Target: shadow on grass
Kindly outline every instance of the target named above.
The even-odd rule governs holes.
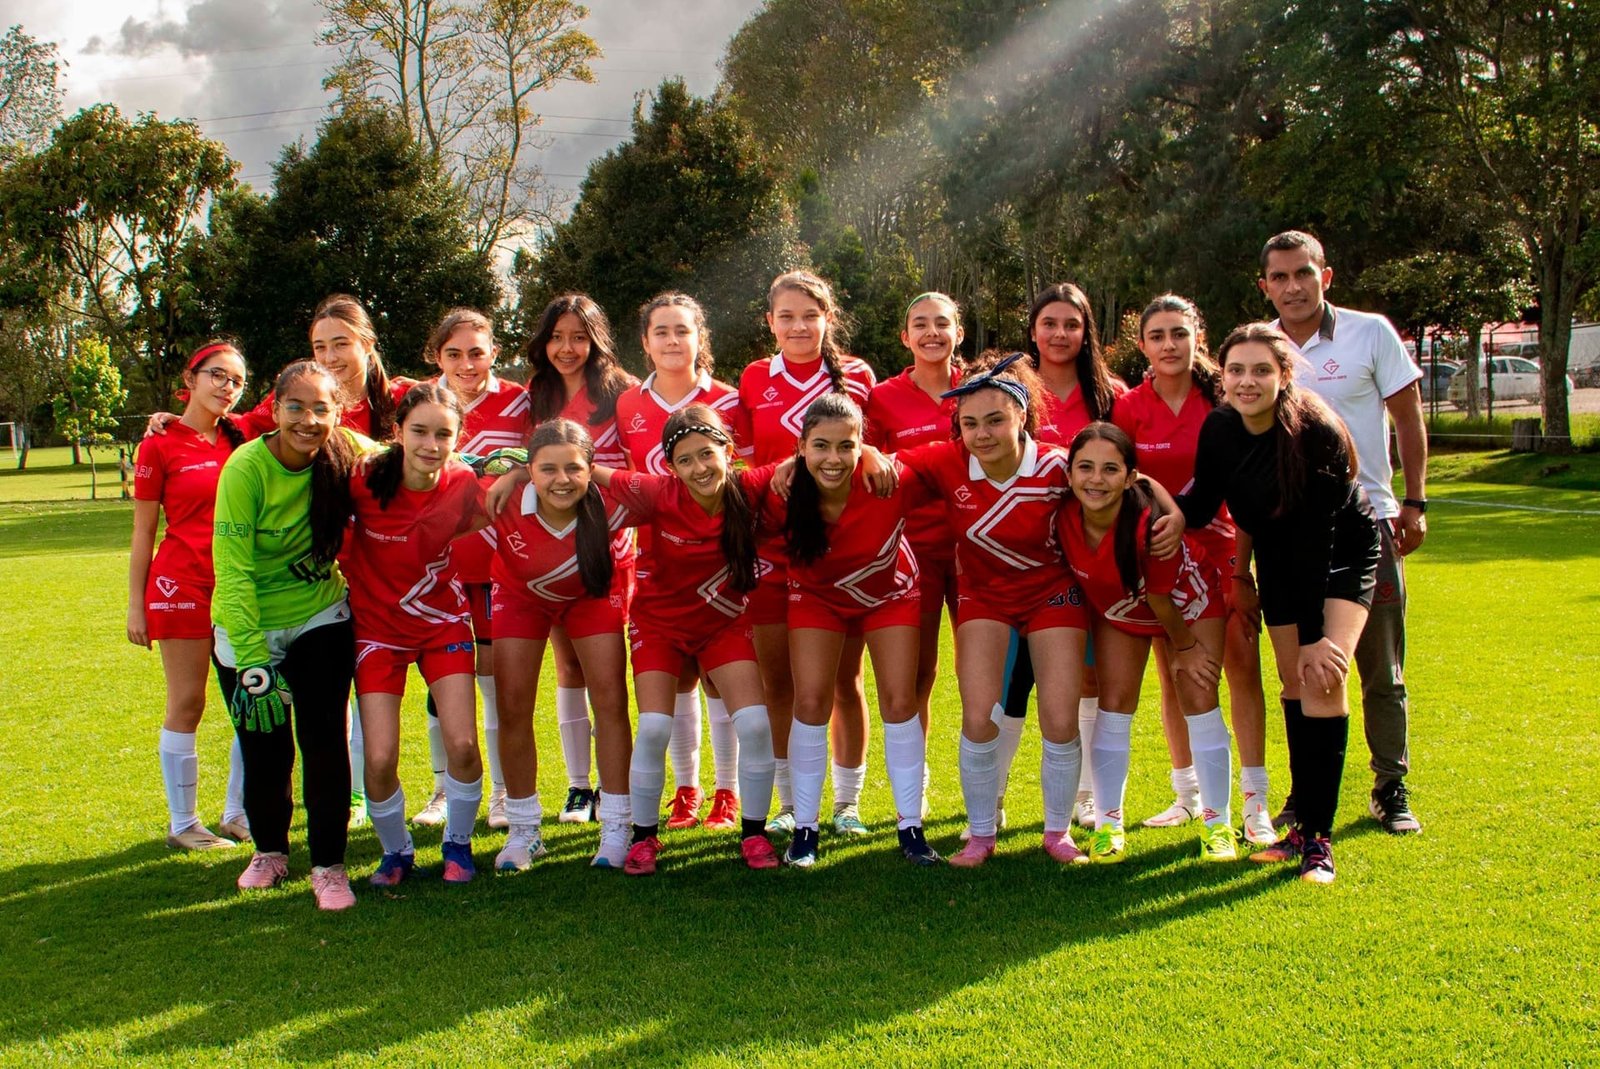
[[[580,1064],[679,1059],[802,1035],[809,1044],[930,1005],[964,987],[1065,947],[1159,927],[1261,894],[1289,875],[1281,867],[1200,864],[1192,835],[1134,833],[1130,860],[1119,866],[1062,868],[1038,850],[1038,826],[1006,833],[1000,854],[981,870],[915,869],[900,858],[891,828],[847,843],[825,836],[821,863],[811,871],[751,872],[739,862],[735,836],[708,832],[668,833],[659,876],[640,880],[588,868],[594,828],[548,827],[552,855],[516,877],[483,873],[471,888],[445,888],[431,871],[388,895],[365,885],[378,851],[369,831],[351,841],[359,904],[346,915],[319,915],[312,906],[299,834],[290,883],[274,891],[241,895],[232,887],[246,853],[176,856],[155,843],[56,864],[24,865],[0,875],[0,901],[8,918],[0,940],[9,972],[29,983],[8,985],[3,1041],[52,1047],[103,1039],[103,1029],[131,1032],[119,1053],[213,1056],[240,1042],[295,1061],[359,1054],[456,1028],[480,1012],[539,1048],[529,1056]],[[931,824],[930,836],[942,850],[954,850],[959,820]],[[479,837],[477,859],[486,871],[501,837]],[[419,861],[437,863],[437,838],[418,841]]]

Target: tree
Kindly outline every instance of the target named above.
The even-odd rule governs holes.
[[[50,130],[60,118],[60,107],[64,91],[59,85],[60,69],[63,64],[53,43],[43,43],[24,32],[20,25],[13,25],[0,40],[0,168],[20,156],[37,152],[47,143]]]
[[[121,386],[121,374],[111,356],[109,347],[103,340],[93,336],[85,336],[78,340],[64,368],[58,391],[52,399],[57,427],[72,443],[82,445],[88,457],[91,477],[91,499],[97,498],[97,480],[93,457],[93,446],[111,442],[112,438],[107,432],[117,426],[115,415],[127,401],[127,391]]]
[[[542,119],[532,105],[534,95],[564,80],[593,82],[589,61],[602,54],[595,41],[576,27],[589,13],[580,3],[564,0],[318,0],[330,22],[321,41],[341,50],[341,59],[323,82],[347,104],[380,101],[394,106],[403,124],[464,188],[477,252],[488,253],[503,241],[523,234],[530,226],[552,222],[552,201],[538,168],[527,159],[531,150],[543,147],[536,134]]]

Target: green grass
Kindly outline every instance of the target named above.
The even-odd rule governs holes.
[[[1464,412],[1454,410],[1449,404],[1440,403],[1436,414],[1429,414],[1427,425],[1433,449],[1440,451],[1462,449],[1473,450],[1510,445],[1513,419],[1538,418],[1540,413],[1534,408],[1520,408],[1512,414],[1497,414],[1492,418],[1468,419]],[[1600,413],[1582,412],[1569,414],[1570,433],[1574,448],[1582,450],[1600,449]]]
[[[1039,852],[1038,735],[1030,727],[1007,801],[1012,825],[994,862],[977,872],[913,870],[897,857],[878,739],[864,801],[874,836],[845,845],[827,836],[815,871],[747,872],[729,835],[669,833],[660,876],[639,881],[587,868],[594,828],[546,824],[551,856],[520,877],[488,877],[455,892],[420,878],[392,897],[358,884],[359,906],[344,916],[317,915],[306,886],[303,827],[297,824],[288,886],[245,898],[232,889],[243,855],[177,856],[162,844],[164,808],[155,751],[162,688],[158,657],[123,640],[127,506],[0,505],[0,587],[7,595],[0,869],[0,1064],[255,1064],[268,1062],[778,1065],[956,1063],[1586,1064],[1600,1047],[1600,932],[1596,928],[1600,665],[1600,506],[1589,492],[1439,478],[1432,487],[1431,537],[1410,564],[1413,791],[1425,834],[1393,840],[1365,817],[1365,747],[1354,729],[1339,823],[1337,884],[1315,889],[1260,865],[1200,866],[1191,831],[1132,831],[1130,860],[1120,867],[1061,870]],[[946,673],[937,694],[930,838],[949,851],[961,824],[954,679]],[[1164,751],[1148,694],[1136,727],[1129,813],[1148,814],[1168,801]],[[229,732],[215,705],[201,731],[203,816],[219,812]],[[551,809],[565,793],[548,697],[540,707],[541,793]],[[413,694],[402,774],[416,800],[426,787],[426,746]],[[362,881],[379,856],[370,830],[352,836],[350,867]],[[1280,727],[1269,731],[1275,803],[1287,782]],[[476,852],[486,868],[501,836],[482,834]],[[421,856],[436,860],[437,832],[418,834]],[[1467,504],[1487,502],[1569,510],[1549,513]]]
[[[70,447],[30,449],[26,470],[17,470],[15,460],[9,452],[0,453],[0,502],[89,500],[92,490],[89,464],[72,465]],[[94,449],[97,500],[120,500],[120,480],[116,445]]]

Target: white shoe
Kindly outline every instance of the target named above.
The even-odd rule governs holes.
[[[1278,833],[1273,824],[1271,816],[1263,806],[1253,812],[1247,813],[1244,819],[1244,837],[1248,842],[1258,845],[1270,845],[1277,840]]]
[[[601,822],[599,845],[591,861],[591,866],[609,869],[622,869],[629,847],[630,820],[622,820],[605,820]]]
[[[506,872],[515,872],[526,871],[534,861],[546,855],[547,851],[537,826],[529,826],[525,828],[513,828],[505,845],[496,857],[494,866],[497,871]]]
[[[447,813],[447,800],[443,790],[437,790],[433,795],[425,807],[412,816],[411,823],[417,826],[433,827],[441,825],[445,822]]]
[[[506,794],[504,788],[491,788],[487,809],[486,826],[494,830],[502,830],[510,828],[505,806]]]
[[[1143,821],[1143,826],[1155,828],[1179,827],[1197,818],[1201,811],[1200,803],[1197,797],[1178,798],[1164,811]]]
[[[1079,793],[1076,798],[1073,811],[1072,821],[1082,828],[1094,831],[1096,819],[1095,806],[1092,794],[1088,793]]]
[[[997,806],[995,824],[997,833],[1006,828],[1006,814],[1002,798],[999,805]],[[959,838],[964,842],[970,840],[971,836],[971,826],[969,824],[962,829]]]

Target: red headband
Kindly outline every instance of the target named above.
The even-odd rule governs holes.
[[[225,351],[234,352],[235,348],[232,344],[225,342],[216,342],[201,347],[191,358],[187,365],[185,370],[190,371],[196,370],[212,355]]]

